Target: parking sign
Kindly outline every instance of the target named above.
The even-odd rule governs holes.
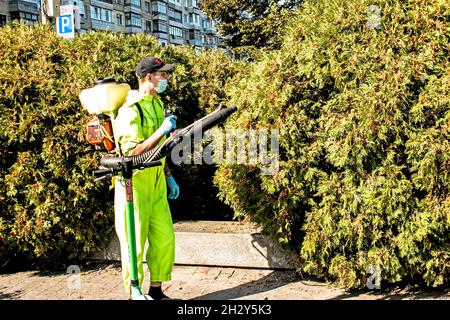
[[[74,38],[74,19],[73,14],[65,14],[67,15],[62,15],[58,17],[56,22],[57,22],[56,26],[58,35],[59,35],[66,38]]]

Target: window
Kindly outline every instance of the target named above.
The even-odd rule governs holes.
[[[117,25],[118,25],[122,26],[123,24],[123,16],[121,14],[117,14]]]
[[[169,19],[174,21],[181,22],[182,22],[182,13],[179,11],[169,7],[168,12]]]
[[[189,16],[189,23],[197,25],[200,25],[200,21],[199,16],[198,14],[190,13]]]
[[[127,5],[135,6],[136,7],[140,8],[141,6],[140,0],[125,0],[124,4]]]
[[[195,0],[187,0],[187,5],[189,8],[193,7],[197,7],[197,1]]]
[[[22,20],[27,22],[34,23],[38,21],[38,16],[34,14],[25,12],[20,12],[11,12],[10,14],[11,20]],[[6,22],[6,17],[5,15],[4,18],[1,18],[5,20],[5,24]],[[3,22],[0,22],[0,26],[1,24]]]
[[[126,26],[135,27],[142,27],[140,15],[133,13],[127,13],[126,12],[125,17]]]
[[[170,26],[169,29],[169,33],[174,36],[183,37],[183,32],[181,28]]]
[[[151,22],[149,21],[145,21],[145,31],[147,32],[151,32]]]
[[[165,21],[161,21],[157,20],[153,22],[153,31],[156,32],[160,32],[167,33],[167,23]]]
[[[102,15],[102,19],[100,19],[106,22],[112,22],[112,12],[111,10],[103,9],[103,7],[101,11]]]
[[[152,3],[152,9],[153,13],[158,13],[167,14],[166,5],[166,4],[159,1],[157,1]]]
[[[190,30],[189,35],[189,39],[194,40],[199,40],[201,39],[200,32],[196,30]]]
[[[150,13],[150,3],[147,1],[145,1],[145,12]]]
[[[6,15],[0,15],[0,26],[2,26],[6,25],[7,20],[6,19]]]
[[[98,20],[108,22],[113,22],[112,17],[112,11],[107,9],[91,6],[91,18],[95,20]]]
[[[100,20],[100,8],[92,6],[91,7],[91,18],[96,20]]]
[[[210,19],[207,19],[203,20],[203,26],[205,29],[209,29],[212,28],[212,20]]]
[[[80,15],[84,16],[86,15],[85,8],[84,4],[82,0],[77,0],[75,1],[61,1],[61,4],[66,5],[71,5],[78,6],[79,11]]]
[[[79,8],[80,15],[84,16],[86,15],[85,8],[83,1],[79,1],[81,0],[75,2],[75,3]]]

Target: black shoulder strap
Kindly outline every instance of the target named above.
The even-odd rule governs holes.
[[[143,125],[144,117],[142,109],[139,103],[137,101],[135,104],[137,107],[140,115],[141,121],[141,126]]]

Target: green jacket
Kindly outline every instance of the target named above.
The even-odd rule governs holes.
[[[159,98],[155,98],[151,96],[145,96],[135,90],[129,92],[126,100],[123,106],[118,111],[115,121],[115,137],[120,145],[122,151],[125,156],[139,144],[151,136],[161,125],[164,120],[164,107],[162,102]],[[137,101],[141,107],[144,117],[141,122],[141,117],[137,106],[136,105]],[[163,137],[160,142],[164,141],[166,137]]]

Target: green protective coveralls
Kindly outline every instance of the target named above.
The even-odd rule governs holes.
[[[143,263],[145,246],[148,240],[148,249],[145,253],[146,261],[150,271],[150,280],[156,282],[171,281],[171,274],[173,270],[175,250],[175,241],[172,218],[167,198],[167,189],[164,171],[165,159],[162,159],[163,165],[133,172],[133,192],[136,238],[137,262],[139,285],[141,289],[144,277]],[[144,96],[136,91],[130,91],[124,104],[118,111],[115,121],[115,136],[121,147],[123,155],[128,155],[131,150],[148,138],[157,130],[164,120],[164,108],[161,99],[150,96]],[[125,185],[123,177],[116,177],[114,182],[115,186],[115,223],[116,231],[120,241],[122,266],[122,274],[126,290],[130,293],[130,267],[128,245],[128,238],[125,215],[126,199]],[[135,104],[137,101],[140,105],[144,116],[143,122],[141,127],[141,117],[138,109]],[[165,136],[160,142],[165,141]]]

